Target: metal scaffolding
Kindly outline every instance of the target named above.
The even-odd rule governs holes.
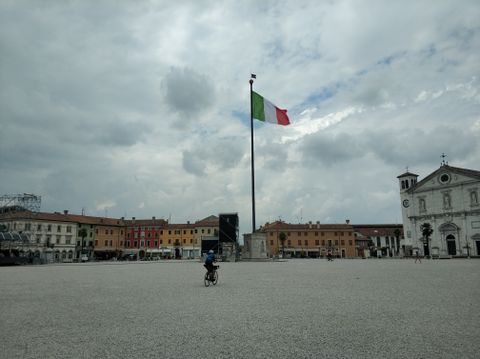
[[[0,196],[0,213],[8,211],[17,209],[21,209],[28,210],[34,212],[39,212],[41,207],[41,197],[33,194],[22,193],[24,194],[8,194]]]

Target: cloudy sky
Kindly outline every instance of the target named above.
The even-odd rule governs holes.
[[[335,224],[349,219],[354,223],[395,223],[401,221],[397,176],[407,169],[424,177],[439,167],[443,151],[450,165],[480,170],[480,4],[478,0],[386,1],[84,1],[0,1],[0,194],[33,193],[42,196],[42,210],[81,213],[113,217],[170,218],[174,223],[192,221],[223,212],[239,212],[242,234],[251,230],[249,74],[256,73],[255,90],[288,111],[292,124],[286,127],[256,122],[255,128],[256,201],[257,225],[280,218],[293,223],[312,221]]]

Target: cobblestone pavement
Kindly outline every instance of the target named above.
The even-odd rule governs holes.
[[[219,284],[206,288],[203,283],[204,270],[200,262],[193,261],[92,263],[60,265],[0,267],[0,358],[307,358],[479,358],[480,351],[480,259],[422,261],[419,265],[412,260],[379,259],[359,260],[297,260],[280,262],[256,263],[221,263]]]

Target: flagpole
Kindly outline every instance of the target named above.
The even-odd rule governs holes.
[[[252,194],[252,233],[254,233],[256,229],[255,216],[255,187],[254,164],[254,140],[253,117],[253,79],[257,77],[253,73],[249,81],[250,85],[250,109],[251,131],[251,172]]]

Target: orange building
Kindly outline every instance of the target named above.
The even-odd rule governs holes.
[[[93,252],[95,257],[99,259],[104,259],[117,258],[122,255],[124,250],[125,228],[124,222],[118,219],[97,217],[96,222],[94,226],[95,230],[95,239]]]
[[[356,256],[354,229],[352,225],[348,224],[319,224],[321,222],[301,224],[292,224],[281,221],[277,221],[272,223],[266,223],[260,230],[267,234],[266,241],[267,247],[267,251],[270,256],[276,256],[283,251],[287,256],[298,257],[310,257],[312,258],[325,257],[330,250],[334,256],[344,258],[351,258]],[[282,237],[284,238],[283,244]]]

